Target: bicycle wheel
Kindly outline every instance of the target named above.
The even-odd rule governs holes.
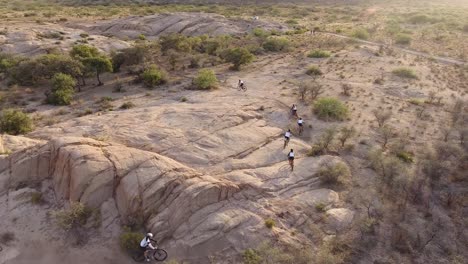
[[[155,260],[160,261],[164,261],[167,257],[168,255],[166,251],[162,249],[156,249],[154,252],[153,256]]]

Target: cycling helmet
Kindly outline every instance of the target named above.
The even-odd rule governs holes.
[[[147,237],[153,238],[151,237],[153,237],[153,234],[151,233],[147,233]]]

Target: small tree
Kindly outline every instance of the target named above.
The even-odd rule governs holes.
[[[311,100],[314,101],[318,96],[324,92],[323,87],[323,86],[315,82],[302,82],[299,86],[299,92],[301,96],[301,99],[304,100],[307,95],[310,95]]]
[[[47,102],[52,104],[59,105],[68,105],[70,104],[74,94],[74,89],[76,82],[74,78],[69,75],[61,73],[59,73],[53,76],[52,83],[52,88],[51,92],[47,96]]]
[[[25,134],[33,130],[33,124],[31,119],[28,115],[23,112],[19,110],[13,109],[4,109],[0,117],[0,132],[14,135]]]
[[[237,70],[239,70],[241,66],[250,63],[255,59],[254,55],[250,53],[250,51],[244,48],[232,48],[234,49],[229,49],[226,53],[224,57],[227,62],[233,63],[232,69]]]
[[[384,111],[374,110],[373,113],[378,123],[379,128],[385,125],[386,122],[391,118],[392,114],[392,112],[390,111]]]
[[[93,57],[87,58],[83,61],[86,66],[87,67],[92,70],[96,73],[96,77],[98,81],[98,85],[100,86],[104,84],[101,80],[100,78],[100,74],[107,72],[112,72],[113,68],[112,69],[112,64],[110,60],[107,56],[101,56],[99,57]]]
[[[215,88],[218,82],[218,81],[215,74],[213,70],[205,69],[201,69],[198,73],[197,77],[193,80],[193,83],[197,89],[206,90]]]
[[[356,131],[353,127],[343,127],[340,131],[340,133],[338,137],[338,139],[341,143],[341,147],[345,147],[344,146],[346,142],[346,141],[355,135]]]
[[[379,130],[378,129],[379,135],[382,141],[382,148],[386,148],[387,145],[390,140],[396,137],[396,134],[393,128],[387,125],[380,127]]]

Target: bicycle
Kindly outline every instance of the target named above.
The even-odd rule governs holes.
[[[298,134],[301,135],[302,134],[304,129],[303,125],[301,126],[302,125],[298,125]]]
[[[241,86],[242,85],[238,85],[238,87],[237,87],[239,91],[244,90],[242,91],[246,92],[247,88],[245,84],[245,83]]]
[[[289,164],[291,168],[291,171],[293,171],[294,167],[294,159],[289,159]]]
[[[150,259],[152,258],[156,261],[163,261],[167,258],[168,254],[167,253],[164,249],[160,249],[157,245],[157,241],[151,239],[152,243],[153,241],[155,245],[155,249],[149,249],[149,254],[148,254]],[[134,261],[139,262],[143,262],[145,261],[145,257],[143,252],[141,251],[135,252],[132,257]]]
[[[290,140],[290,138],[285,137],[283,149],[285,149],[287,146]]]

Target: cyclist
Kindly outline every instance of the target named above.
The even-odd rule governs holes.
[[[297,112],[297,107],[294,103],[291,108],[291,112],[293,116],[298,117]]]
[[[238,89],[241,89],[245,91],[246,89],[244,85],[244,81],[240,80],[239,79],[238,85]]]
[[[303,124],[304,126],[303,119],[301,118],[299,118],[297,122],[299,127],[299,134],[302,134],[303,130]]]
[[[150,260],[150,258],[148,256],[149,250],[152,250],[157,249],[152,245],[151,241],[153,237],[153,234],[151,233],[147,233],[140,243],[140,249],[144,252],[144,256],[147,262],[151,261]]]
[[[284,146],[283,148],[285,148],[289,142],[290,138],[292,134],[291,135],[291,131],[289,128],[288,131],[285,132],[284,137],[285,137]]]
[[[294,165],[294,152],[292,148],[288,154],[288,158],[289,164],[291,167],[291,171],[293,171]]]

